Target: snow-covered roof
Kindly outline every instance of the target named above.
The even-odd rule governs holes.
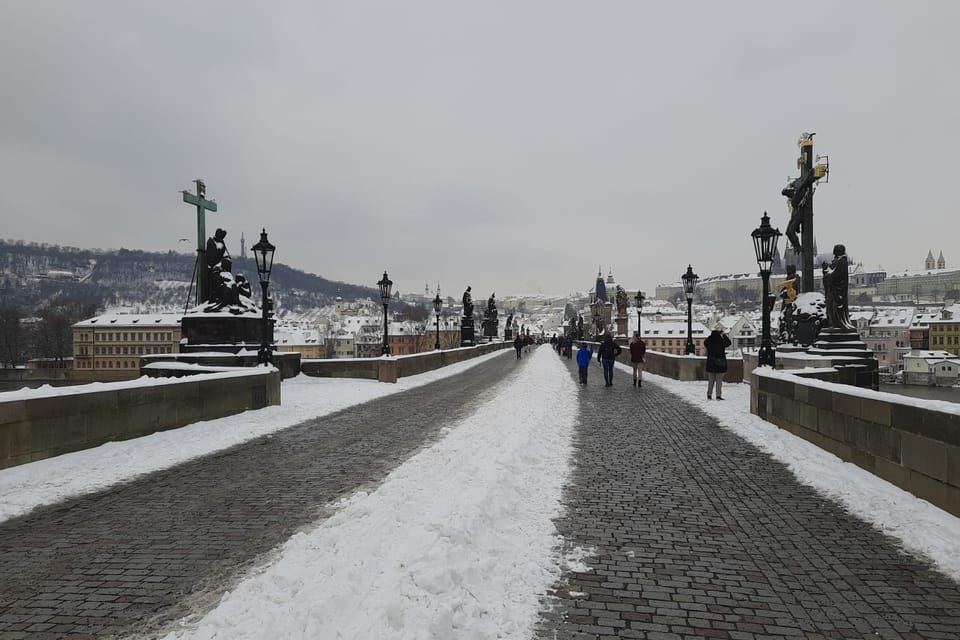
[[[108,313],[75,323],[73,327],[179,327],[183,314],[139,314],[117,313]]]
[[[887,279],[909,278],[934,275],[951,275],[959,273],[957,269],[923,269],[921,270],[904,270],[887,274]]]

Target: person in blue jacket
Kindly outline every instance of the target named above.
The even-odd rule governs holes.
[[[588,372],[593,352],[585,343],[581,343],[580,347],[577,352],[577,360],[579,372],[580,383],[586,386],[587,382]]]

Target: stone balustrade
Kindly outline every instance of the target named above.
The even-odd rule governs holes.
[[[852,386],[850,378],[856,376],[855,367],[785,371],[757,368],[751,374],[751,412],[783,429],[787,430],[917,496],[955,515],[960,516],[960,409],[953,403],[917,399]]]
[[[280,403],[280,373],[277,369],[247,368],[241,370],[173,379],[142,380],[8,393],[9,399],[0,401],[0,469],[100,445],[107,442],[132,438]]]

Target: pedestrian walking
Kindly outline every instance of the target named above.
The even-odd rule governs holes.
[[[521,359],[521,355],[524,344],[524,341],[522,337],[518,335],[513,342],[513,345],[515,349],[517,359]]]
[[[644,367],[644,360],[646,348],[646,344],[641,338],[639,332],[635,332],[630,342],[629,347],[631,358],[631,362],[633,369],[633,385],[636,387],[642,387],[642,375]]]
[[[707,398],[711,399],[715,387],[717,399],[722,401],[722,384],[724,374],[727,370],[727,363],[725,351],[731,344],[730,338],[725,333],[718,329],[714,329],[704,341],[704,346],[706,350],[706,373],[708,381]]]
[[[619,344],[615,343],[611,334],[606,333],[598,349],[598,359],[602,365],[606,387],[612,386],[613,370],[616,357],[620,354],[622,350]]]
[[[593,352],[587,345],[585,342],[581,342],[580,346],[577,352],[577,361],[579,372],[580,383],[583,385],[587,384],[589,366],[592,358]]]

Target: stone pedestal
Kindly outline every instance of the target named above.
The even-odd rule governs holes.
[[[197,313],[185,315],[182,319],[182,335],[187,341],[181,345],[181,352],[198,351],[221,351],[233,353],[241,349],[260,349],[263,320],[251,314],[243,315],[235,315],[228,313]],[[272,336],[268,336],[268,340],[272,340]]]
[[[628,329],[628,319],[625,317],[619,317],[616,319],[617,331],[617,335],[622,336],[626,336]]]
[[[467,317],[465,316],[461,318],[461,346],[473,346],[476,344],[473,317]]]
[[[828,357],[843,356],[859,358],[873,358],[873,354],[862,340],[857,332],[843,329],[826,328],[821,330],[815,343],[807,350],[807,354]]]
[[[512,329],[508,328],[506,330],[505,328],[504,339],[507,341],[512,341],[513,339],[513,333]]]

